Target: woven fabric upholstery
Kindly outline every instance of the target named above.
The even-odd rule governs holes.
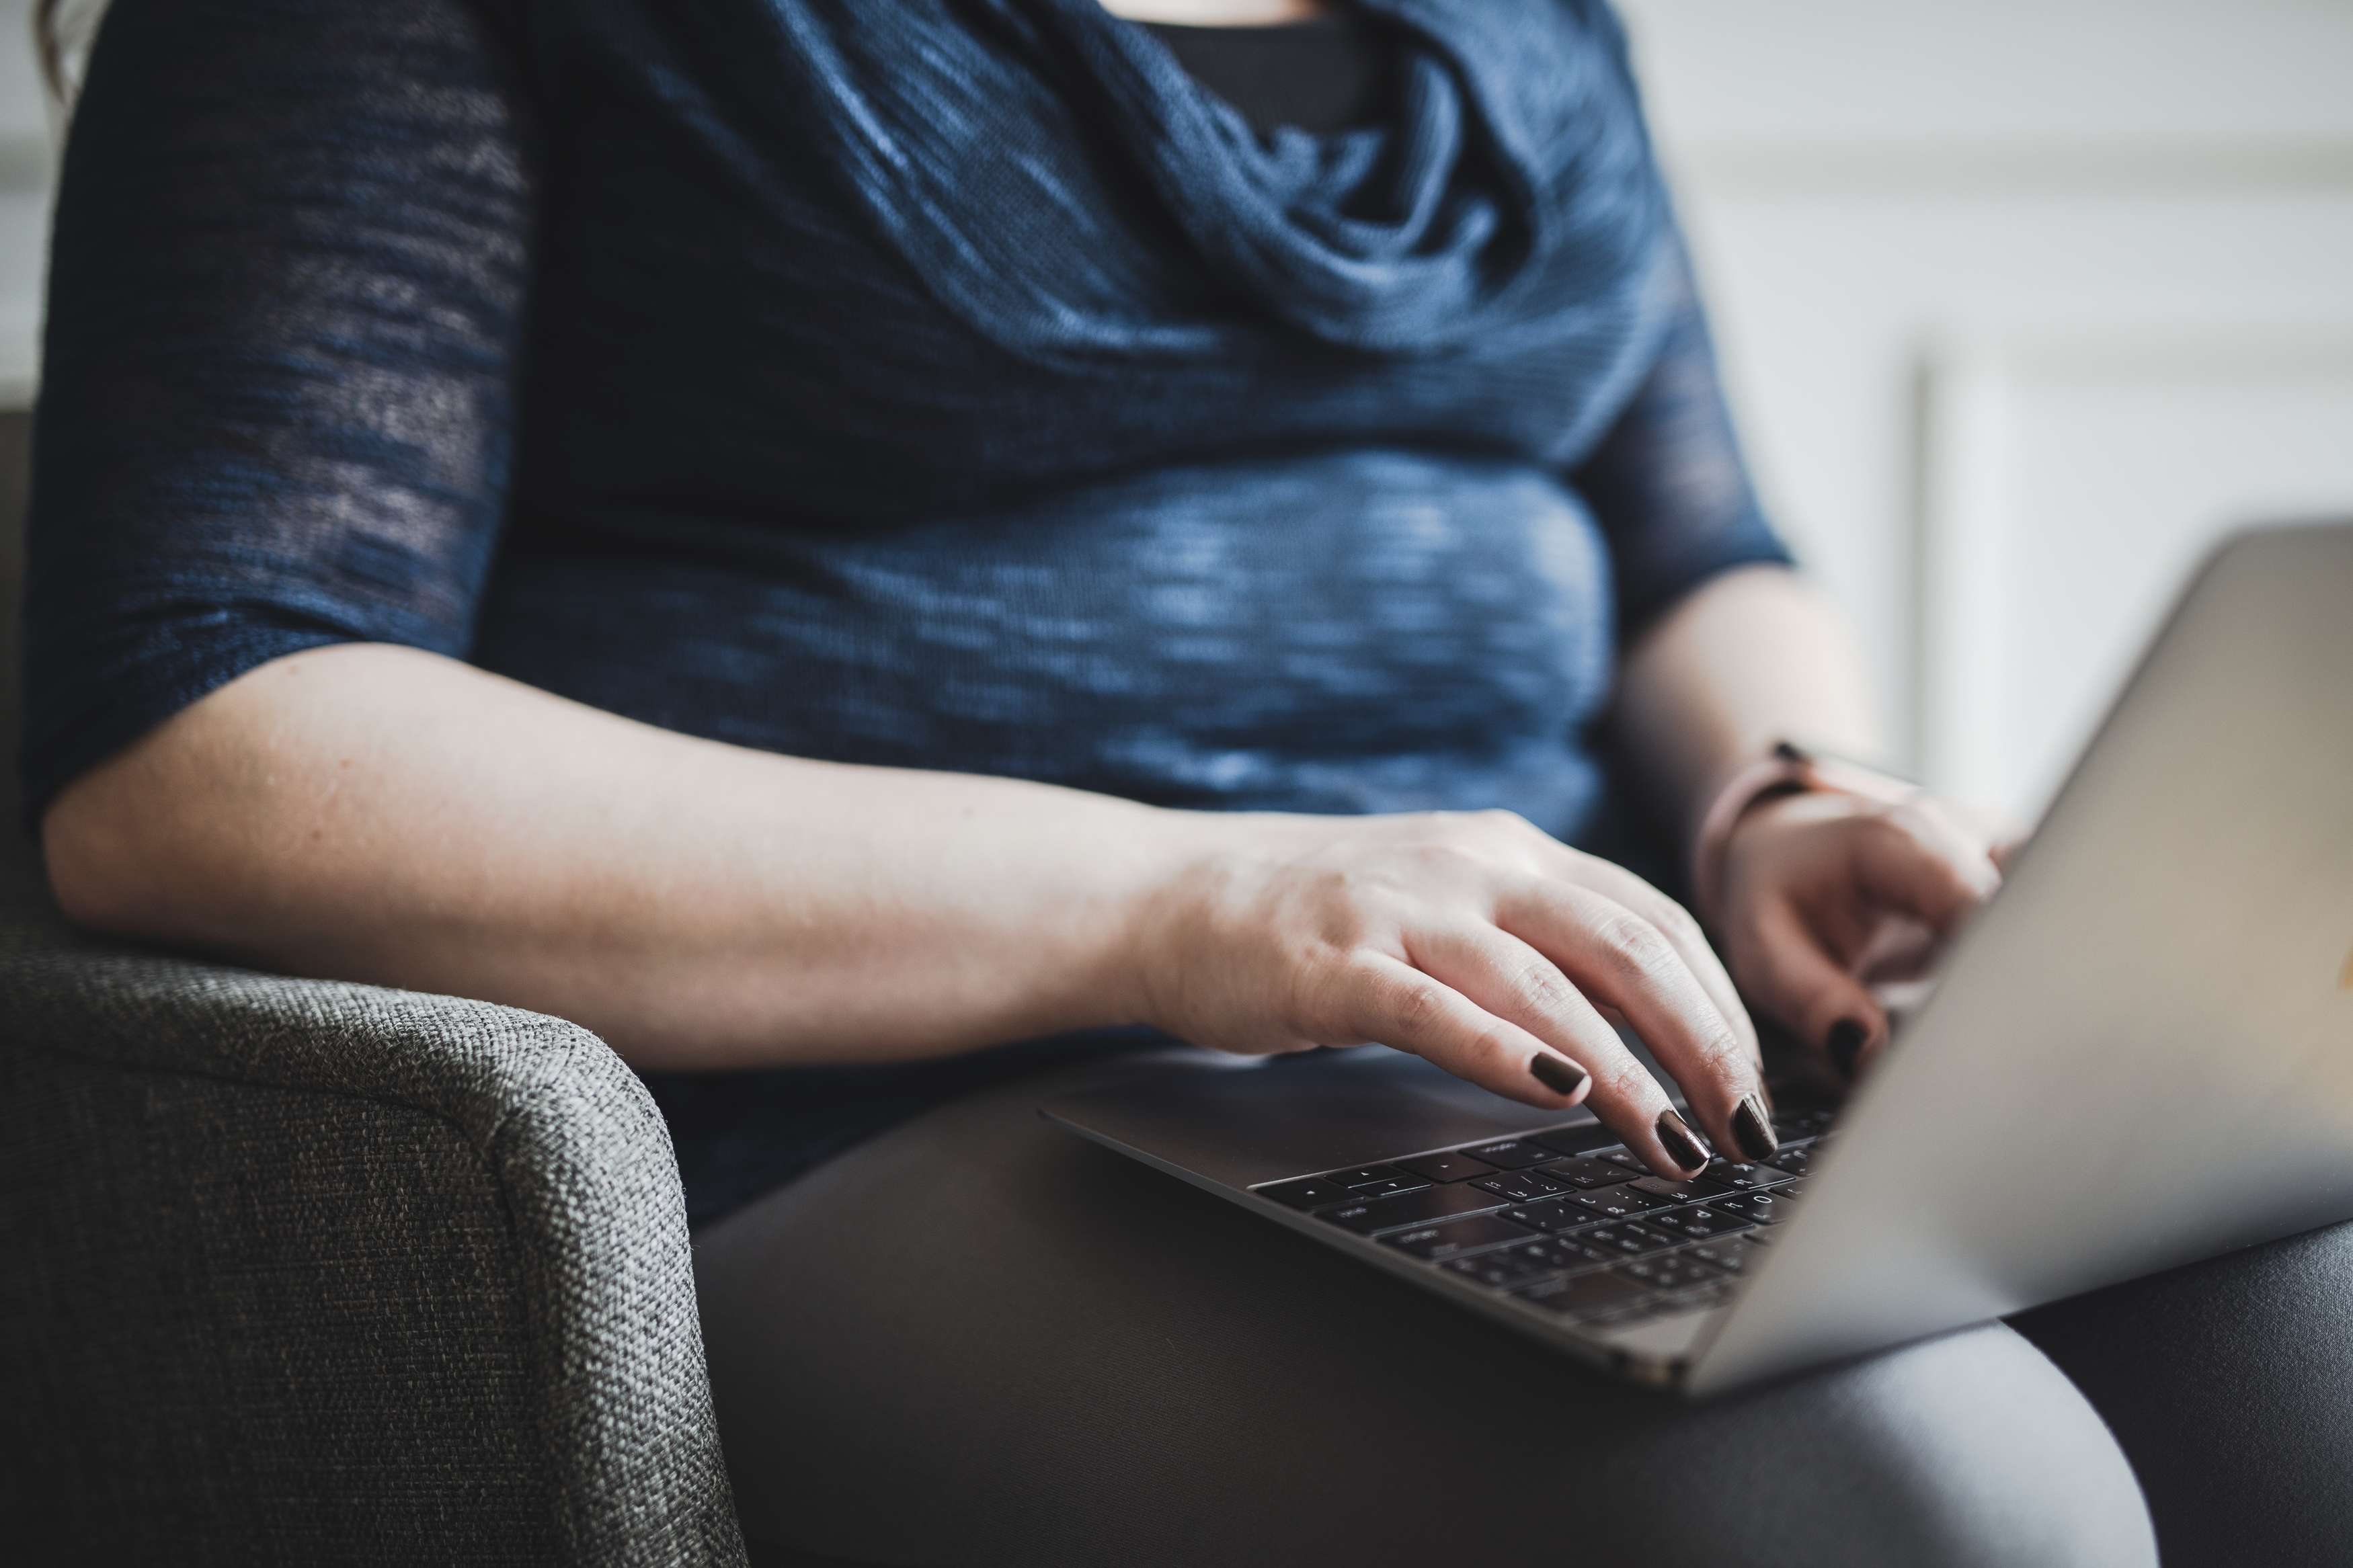
[[[665,1126],[643,1086],[594,1035],[553,1018],[452,999],[273,977],[116,949],[73,932],[57,917],[22,837],[0,832],[0,1553],[8,1563],[736,1564],[745,1561],[712,1421],[680,1185]],[[13,411],[0,421],[0,740],[14,744],[16,585],[27,420]],[[16,768],[3,766],[0,805],[15,823]]]
[[[743,1554],[712,1417],[679,1182],[659,1113],[626,1067],[594,1037],[561,1021],[497,1007],[352,985],[296,982],[61,940],[20,915],[0,949],[0,1380],[8,1389],[4,1491],[12,1540],[42,1539],[47,1560],[713,1563]]]
[[[79,942],[19,912],[0,947],[0,1378],[9,1392],[0,1484],[13,1541],[41,1540],[46,1561],[740,1563],[743,1552],[712,1424],[679,1181],[659,1113],[627,1068],[592,1035],[557,1020],[497,1007],[359,986],[291,981]]]

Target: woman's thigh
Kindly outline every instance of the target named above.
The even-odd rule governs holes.
[[[2167,1568],[2210,1568],[2247,1563],[2314,1568],[2353,1561],[2353,1225],[2340,1225],[2040,1309],[2016,1321],[2089,1395],[2114,1429],[2147,1492]]]
[[[1013,1087],[932,1113],[822,1168],[700,1237],[696,1267],[723,1438],[746,1533],[809,1560],[893,1564],[1614,1563],[1871,1564],[2141,1564],[2154,1562],[2146,1510],[2126,1462],[2096,1415],[2049,1362],[2010,1329],[1991,1325],[1704,1406],[1616,1384],[1535,1343],[1039,1120],[1036,1102],[1073,1078],[1197,1068],[1168,1057]]]

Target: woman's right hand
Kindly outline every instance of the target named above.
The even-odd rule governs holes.
[[[1141,1019],[1193,1043],[1239,1053],[1265,1054],[1376,1041],[1415,1054],[1503,1097],[1553,1110],[1583,1103],[1659,1172],[1691,1173],[1708,1157],[1694,1130],[1749,1159],[1770,1155],[1774,1138],[1753,1026],[1730,980],[1691,915],[1630,871],[1565,846],[1509,812],[1351,817],[1187,816],[1187,832],[1198,837],[1178,872],[1146,896],[1137,946]],[[1624,1047],[1605,1015],[1623,1017],[1682,1088],[1700,1128],[1688,1128],[1651,1074]]]

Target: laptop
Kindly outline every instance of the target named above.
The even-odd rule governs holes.
[[[1715,1163],[1686,1182],[1654,1177],[1586,1111],[1540,1111],[1505,1100],[1377,1045],[1072,1094],[1039,1108],[1049,1120],[1630,1379],[1704,1396],[2008,1314],[2057,1299],[2353,1216],[2353,524],[2251,531],[2226,543],[2198,573],[1992,902],[1971,921],[1876,1070],[1840,1111],[1785,1115],[1782,1151],[1769,1164]]]

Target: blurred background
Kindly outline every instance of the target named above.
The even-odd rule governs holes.
[[[1855,623],[1876,668],[1902,761],[1940,786],[2034,815],[2191,564],[2218,534],[2244,521],[2353,513],[2353,0],[1620,0],[1636,43],[1656,131],[1707,284],[1736,413],[1773,514]],[[30,0],[0,0],[0,409],[26,407],[34,391],[54,132],[30,48]]]
[[[1652,118],[1710,292],[1736,411],[1773,513],[1861,628],[1907,763],[1938,785],[2034,815],[2188,571],[2218,533],[2244,521],[2353,512],[2353,0],[1621,0],[1648,85]]]

